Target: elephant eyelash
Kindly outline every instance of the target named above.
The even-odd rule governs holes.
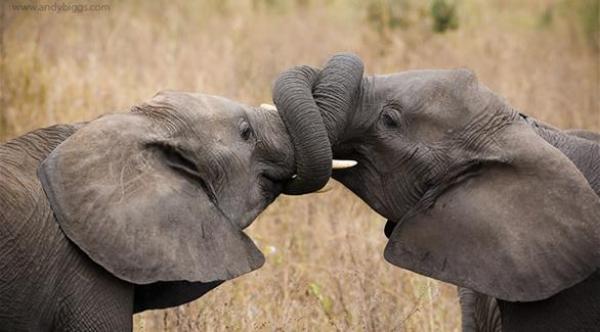
[[[401,121],[399,113],[396,109],[387,107],[385,107],[380,116],[380,120],[386,128],[389,128],[396,129],[400,127]]]
[[[385,112],[386,113],[382,114],[382,120],[385,126],[390,127],[394,128],[398,127],[398,123],[396,121],[389,113]]]
[[[251,139],[251,138],[255,136],[255,134],[253,129],[247,121],[242,121],[239,126],[240,134],[241,138],[245,141],[247,141]]]
[[[400,98],[396,97],[392,97],[392,98],[387,99],[383,105],[383,109],[391,109],[396,111],[400,113],[404,111],[404,107],[402,103],[398,100]]]

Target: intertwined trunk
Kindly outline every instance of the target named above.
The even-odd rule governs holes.
[[[303,194],[318,190],[326,184],[331,175],[331,168],[332,156],[331,146],[336,143],[344,130],[351,111],[353,102],[359,90],[363,72],[363,63],[357,56],[350,54],[340,54],[331,58],[321,71],[307,66],[295,67],[282,73],[276,81],[273,90],[273,99],[290,134],[295,153],[297,175],[284,189],[285,194]]]

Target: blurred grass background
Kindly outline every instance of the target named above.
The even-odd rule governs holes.
[[[11,3],[46,3],[3,1],[0,18],[0,142],[34,129],[55,123],[89,120],[103,113],[127,110],[132,104],[148,99],[161,89],[191,90],[221,95],[250,104],[270,102],[270,85],[279,72],[295,64],[319,65],[336,51],[352,51],[364,58],[367,73],[386,73],[410,69],[468,67],[475,70],[481,80],[520,110],[559,127],[600,130],[600,71],[599,0],[364,0],[295,0],[244,0],[91,2],[81,1],[86,4],[108,4],[111,10],[94,12],[27,12],[11,9]],[[295,197],[280,197],[248,230],[268,258],[264,268],[225,284],[192,304],[165,311],[147,312],[134,317],[135,331],[273,331],[304,330],[333,331],[458,331],[461,322],[455,287],[390,266],[383,260],[382,251],[386,241],[382,231],[385,221],[340,185],[333,182],[329,193]]]

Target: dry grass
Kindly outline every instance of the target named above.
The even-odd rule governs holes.
[[[270,100],[270,84],[278,72],[292,65],[303,63],[318,65],[333,53],[345,50],[356,52],[364,59],[368,73],[392,72],[414,68],[470,67],[477,72],[481,80],[521,110],[560,127],[577,127],[600,130],[600,63],[592,44],[597,41],[597,18],[593,22],[591,39],[578,7],[598,0],[565,1],[463,0],[458,5],[459,28],[444,34],[433,34],[425,2],[400,0],[389,9],[385,0],[360,1],[260,0],[181,2],[113,2],[109,12],[67,13],[28,13],[13,11],[4,3],[2,20],[3,38],[0,49],[0,141],[52,123],[90,119],[102,113],[123,110],[163,89],[193,90],[222,95],[254,105]],[[283,197],[273,204],[248,231],[268,257],[264,268],[227,283],[195,302],[172,310],[143,313],[134,317],[136,331],[191,330],[351,330],[458,331],[460,316],[454,287],[396,268],[383,261],[382,252],[385,242],[382,230],[385,221],[337,183],[329,193],[299,197]],[[399,26],[388,24],[395,14],[401,18]],[[372,6],[384,6],[373,15]]]

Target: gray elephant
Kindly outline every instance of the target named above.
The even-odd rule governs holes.
[[[567,130],[564,132],[570,135],[575,136],[592,141],[598,143],[600,143],[600,133],[598,133],[586,130],[580,129],[570,129],[572,130]]]
[[[242,230],[269,204],[280,194],[286,181],[291,178],[295,169],[293,150],[288,134],[276,111],[245,106],[219,97],[179,92],[158,93],[151,101],[134,107],[131,112],[106,115],[87,123],[54,126],[36,130],[0,145],[0,302],[0,330],[123,331],[132,329],[132,314],[143,310],[171,307],[194,300],[225,281],[259,268],[264,263],[264,257]]]
[[[464,331],[502,331],[502,323],[498,299],[482,294],[470,289],[459,287],[459,292],[462,315],[463,319],[462,323]],[[560,146],[560,150],[565,152],[578,168],[583,167],[580,171],[583,171],[596,193],[600,195],[600,182],[597,175],[588,170],[599,167],[596,165],[591,168],[584,163],[576,163],[582,157],[587,158],[584,153],[576,153],[570,156],[569,151],[576,151],[577,147]],[[573,129],[563,131],[562,135],[556,135],[556,133],[547,133],[542,136],[549,136],[560,137],[565,134],[588,140],[596,143],[600,143],[600,134],[582,129]],[[572,305],[568,301],[579,301],[578,296],[570,296],[568,291],[560,296],[554,296],[554,302],[564,306]],[[530,121],[533,126],[537,127],[540,132],[547,130],[554,131],[559,130],[522,115]],[[579,286],[580,291],[594,291],[593,285],[589,285],[587,289],[582,286]],[[519,314],[523,316],[530,314],[527,312],[519,312],[510,315],[515,316]],[[580,140],[569,139],[567,142],[580,142]]]
[[[353,169],[333,171],[333,177],[342,183],[388,220],[384,230],[389,239],[383,256],[390,263],[482,294],[479,309],[486,310],[485,301],[490,298],[498,302],[502,327],[507,331],[578,331],[597,330],[600,325],[600,206],[600,144],[561,132],[521,114],[479,82],[470,70],[419,70],[388,75],[363,77],[363,65],[358,57],[348,54],[333,56],[321,70],[305,66],[295,67],[281,74],[274,85],[273,99],[298,147],[304,141],[305,150],[296,149],[296,158],[313,155],[325,146],[331,146],[331,154],[319,155],[320,172],[308,182],[295,181],[295,193],[318,188],[326,182],[331,157],[354,159],[359,163]]]

